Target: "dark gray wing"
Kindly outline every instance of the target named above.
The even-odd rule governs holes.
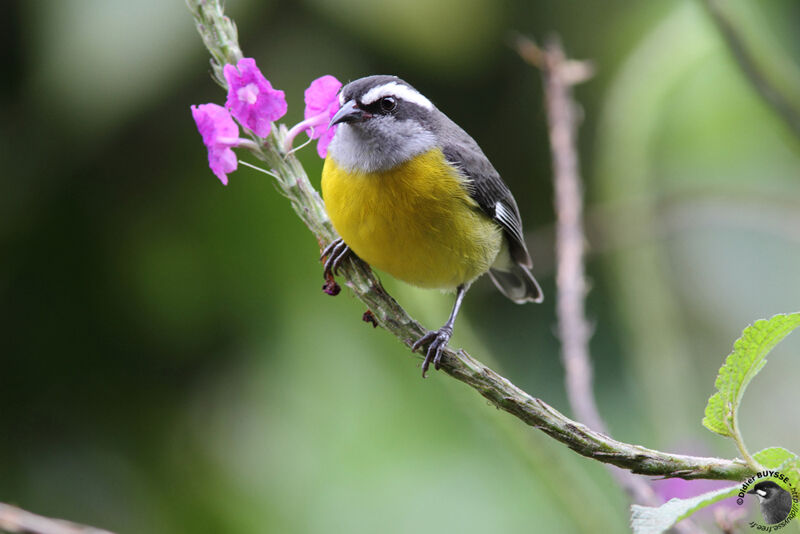
[[[483,212],[502,227],[508,239],[511,254],[514,261],[527,267],[532,267],[532,262],[524,242],[521,219],[516,202],[507,186],[473,139],[456,125],[451,122],[453,128],[449,128],[442,149],[447,160],[469,178],[468,186],[469,194],[478,204]]]

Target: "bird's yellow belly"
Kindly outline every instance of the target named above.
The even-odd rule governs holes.
[[[501,247],[502,233],[501,228],[485,215],[464,188],[463,179],[447,162],[441,150],[434,149],[390,170],[371,173],[344,171],[329,155],[325,162],[322,177],[322,191],[326,207],[334,227],[349,247],[367,263],[413,285],[431,288],[452,289],[481,275],[492,265]]]

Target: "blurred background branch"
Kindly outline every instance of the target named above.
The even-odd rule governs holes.
[[[800,103],[798,95],[800,87],[794,87],[795,94],[788,93],[786,88],[776,79],[774,70],[783,67],[792,68],[791,64],[784,63],[777,65],[769,65],[779,58],[770,58],[763,50],[759,52],[748,39],[742,26],[733,13],[731,3],[724,0],[703,0],[703,4],[728,47],[735,60],[748,80],[763,99],[776,113],[796,136],[800,137]]]
[[[555,232],[558,335],[561,341],[567,396],[576,418],[592,429],[606,433],[607,429],[598,412],[592,386],[592,367],[589,352],[589,343],[592,328],[586,318],[584,302],[588,289],[584,266],[585,233],[583,227],[583,190],[576,147],[578,126],[580,121],[579,112],[572,97],[572,86],[587,80],[594,74],[591,62],[568,60],[559,41],[553,37],[543,50],[527,37],[518,36],[516,40],[516,49],[525,60],[542,72],[553,165],[554,203],[557,218]]]
[[[108,531],[89,526],[81,525],[63,520],[49,518],[32,513],[12,505],[0,503],[0,532],[6,532],[16,534],[113,534]]]
[[[608,433],[607,427],[599,413],[593,387],[593,376],[590,352],[591,327],[585,313],[585,298],[589,290],[584,265],[586,241],[583,217],[583,188],[577,149],[578,130],[581,120],[581,113],[572,95],[573,86],[590,79],[595,71],[591,62],[568,60],[558,37],[552,36],[542,49],[533,40],[520,35],[515,38],[516,50],[524,60],[541,71],[542,75],[552,157],[555,213],[557,218],[555,231],[557,300],[556,307],[562,359],[565,370],[565,385],[570,406],[577,419],[598,432]],[[645,479],[630,472],[607,466],[613,478],[627,491],[634,503],[659,506],[664,503],[655,493]],[[689,519],[676,524],[676,530],[687,534],[704,532]]]

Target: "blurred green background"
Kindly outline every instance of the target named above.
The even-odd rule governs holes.
[[[601,466],[575,454],[492,407],[471,390],[439,373],[421,381],[418,360],[388,334],[360,322],[363,307],[345,290],[336,299],[323,294],[317,244],[263,174],[241,167],[223,188],[206,166],[206,155],[188,105],[224,101],[224,94],[209,78],[208,55],[181,0],[6,0],[0,22],[0,159],[0,501],[126,533],[277,532],[625,532],[628,501]],[[733,445],[699,425],[718,368],[743,327],[758,318],[800,309],[800,141],[760,98],[742,75],[706,12],[698,1],[352,0],[227,0],[245,52],[289,99],[288,126],[302,119],[304,87],[323,73],[347,80],[374,73],[396,73],[416,86],[477,140],[516,195],[547,301],[539,306],[515,307],[483,279],[470,291],[453,340],[521,386],[567,413],[555,326],[550,159],[539,75],[506,45],[512,29],[541,38],[557,30],[571,56],[595,60],[599,74],[575,92],[584,112],[580,149],[587,192],[590,292],[587,306],[596,330],[592,343],[599,406],[615,438],[673,452],[735,456]],[[800,451],[799,335],[784,341],[746,395],[740,424],[752,450],[775,444]],[[730,1],[731,12],[796,105],[800,102],[800,4],[795,0],[750,1]],[[432,328],[445,320],[453,297],[410,288],[383,276],[386,286],[413,315]],[[322,164],[311,146],[299,154],[316,184]],[[699,485],[683,488],[690,495],[708,489]]]

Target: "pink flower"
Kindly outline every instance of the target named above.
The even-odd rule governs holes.
[[[191,107],[192,114],[204,143],[208,149],[209,167],[225,186],[228,182],[227,174],[237,169],[237,159],[231,147],[239,145],[239,129],[228,111],[221,106],[211,103]]]
[[[223,72],[229,87],[226,104],[235,118],[244,126],[260,137],[266,137],[271,129],[271,123],[283,116],[286,112],[287,105],[283,91],[273,89],[270,83],[262,74],[256,65],[255,60],[251,58],[242,58],[235,67],[229,63],[224,66]]]
[[[336,127],[328,128],[328,124],[339,109],[338,93],[342,85],[336,78],[330,75],[326,75],[314,80],[305,91],[305,101],[306,105],[304,113],[305,120],[301,124],[305,126],[306,133],[312,139],[319,139],[317,150],[320,157],[325,158],[327,154],[327,149],[335,133]]]
[[[298,134],[305,131],[310,139],[319,139],[317,150],[320,157],[324,159],[327,154],[327,149],[335,134],[336,126],[329,129],[328,125],[339,109],[338,93],[342,85],[336,78],[330,75],[326,75],[314,80],[305,92],[305,101],[306,105],[304,113],[305,120],[290,128],[284,141],[284,151],[288,153],[292,152],[293,141]]]
[[[326,75],[314,80],[305,92],[305,101],[306,105],[304,113],[305,122],[309,123],[305,133],[312,139],[319,139],[317,150],[321,158],[325,158],[327,154],[327,149],[335,133],[336,126],[328,128],[328,124],[339,109],[338,93],[342,85],[340,81],[331,75]]]
[[[656,495],[666,502],[674,498],[687,499],[712,491],[718,490],[730,485],[729,481],[703,479],[693,480],[686,480],[677,478],[651,480],[650,484]],[[698,513],[709,516],[720,511],[732,512],[739,507],[735,505],[735,498],[726,498],[703,509]],[[708,455],[707,447],[690,442],[675,448],[686,450],[693,454]]]

